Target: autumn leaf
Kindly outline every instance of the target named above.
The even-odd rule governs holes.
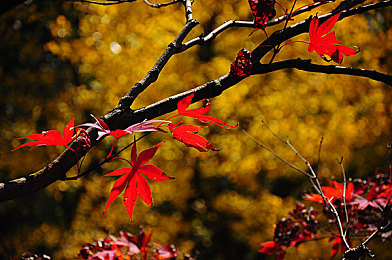
[[[235,77],[241,77],[246,76],[250,74],[253,66],[250,57],[251,59],[251,54],[247,49],[243,48],[237,54],[236,60],[231,64],[230,75],[230,76]]]
[[[85,123],[78,126],[85,126],[92,127],[98,129],[98,134],[97,141],[104,136],[107,135],[113,136],[117,140],[113,144],[107,158],[111,157],[114,147],[120,138],[128,134],[131,134],[137,132],[151,132],[158,131],[165,132],[159,127],[164,125],[156,126],[152,125],[152,123],[164,123],[170,121],[160,120],[147,120],[130,126],[125,129],[110,130],[108,125],[102,120],[98,118],[93,115],[90,115],[96,120],[96,124],[90,123]]]
[[[337,199],[341,199],[343,197],[344,189],[344,185],[333,180],[330,186],[322,186],[321,188],[325,197],[329,199],[333,197],[333,200]],[[348,182],[345,191],[345,200],[348,201],[352,200],[354,194],[353,190],[354,190],[353,184],[352,182]],[[320,194],[309,194],[304,197],[306,200],[313,201],[320,203],[323,203],[323,200]]]
[[[310,42],[308,46],[308,50],[310,53],[314,51],[320,55],[320,57],[326,61],[329,61],[325,55],[328,55],[331,59],[337,63],[341,64],[344,55],[348,56],[357,54],[359,51],[355,49],[344,46],[339,45],[340,43],[336,38],[334,32],[330,32],[333,27],[336,23],[341,13],[338,13],[330,18],[320,25],[319,24],[319,20],[317,16],[312,19],[310,23],[309,32]]]
[[[122,158],[116,158],[127,161],[131,166],[131,168],[120,168],[104,176],[122,176],[116,180],[111,190],[107,204],[104,211],[106,211],[112,202],[125,190],[124,195],[124,205],[132,222],[132,216],[133,210],[137,197],[141,198],[145,203],[151,206],[153,204],[152,200],[151,189],[145,177],[154,181],[161,181],[174,179],[172,177],[168,177],[164,172],[157,167],[151,164],[146,164],[155,154],[157,150],[163,143],[163,142],[153,147],[142,152],[137,157],[136,143],[133,145],[131,153],[131,162]]]
[[[178,125],[183,121],[181,121],[175,124],[168,124],[168,127],[171,133],[173,133],[173,137],[181,142],[183,142],[186,146],[195,148],[201,152],[206,152],[210,149],[215,151],[219,150],[216,148],[203,137],[199,135],[195,134],[195,132],[197,132],[202,129],[206,128],[206,126],[186,125]]]
[[[178,102],[177,106],[178,112],[178,114],[167,119],[168,120],[175,117],[182,116],[192,117],[193,118],[204,123],[210,123],[214,124],[223,128],[234,128],[238,126],[232,126],[225,123],[224,121],[214,117],[203,115],[208,112],[211,107],[211,104],[207,98],[206,102],[207,101],[205,106],[195,109],[191,109],[187,110],[194,96],[194,94],[190,94]]]
[[[14,151],[27,146],[32,146],[30,150],[38,146],[43,146],[56,145],[63,146],[70,149],[73,151],[75,151],[67,145],[77,138],[77,135],[74,135],[74,118],[72,118],[70,122],[64,127],[63,133],[62,135],[60,131],[56,130],[43,131],[41,134],[33,134],[18,138],[19,139],[33,139],[33,141],[26,142],[13,150]]]

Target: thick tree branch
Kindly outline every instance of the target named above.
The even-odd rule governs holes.
[[[114,109],[106,115],[103,118],[111,129],[123,129],[133,124],[144,121],[146,119],[152,119],[176,110],[178,101],[192,93],[196,94],[191,102],[193,103],[203,99],[215,97],[219,95],[225,90],[241,81],[245,78],[236,78],[232,77],[228,74],[218,79],[212,81],[188,91],[182,93],[165,99],[143,108],[136,110],[124,110]],[[0,201],[5,201],[14,199],[18,197],[38,191],[48,186],[58,180],[64,180],[68,171],[76,164],[75,157],[72,151],[67,149],[52,162],[42,169],[25,177],[5,182],[0,184]],[[96,140],[97,136],[97,129],[88,128],[88,132],[91,138],[91,147],[87,150],[82,151],[78,150],[78,159],[83,156],[94,146],[100,142],[103,138]],[[71,143],[71,148],[77,149],[77,142]]]
[[[285,41],[301,34],[309,31],[309,25],[311,20],[310,18],[288,27],[284,30],[275,31],[271,36],[259,45],[256,49],[252,51],[252,63],[256,64],[272,49]],[[358,14],[360,14],[372,10],[392,5],[392,0],[385,1],[356,8],[351,10],[345,11],[340,15],[339,20]],[[319,17],[320,24],[335,14],[331,12],[325,15]]]
[[[227,74],[218,79],[209,82],[203,85],[177,95],[167,98],[149,106],[136,110],[131,110],[130,107],[136,97],[148,87],[152,83],[156,81],[161,71],[172,55],[181,52],[182,42],[191,30],[198,23],[190,19],[177,37],[168,47],[164,53],[154,66],[141,81],[135,84],[126,96],[121,99],[118,106],[103,117],[105,121],[111,129],[123,129],[131,125],[142,121],[146,119],[152,119],[176,110],[178,101],[192,93],[196,94],[191,102],[196,102],[205,98],[210,98],[218,96],[225,90],[235,85],[247,77],[233,77]],[[64,180],[68,171],[76,164],[75,156],[71,150],[67,149],[46,167],[28,176],[0,184],[0,201],[4,201],[9,200],[37,191],[46,187],[57,180]],[[308,31],[309,19],[305,21],[289,27],[288,26],[282,38],[282,31],[277,31],[268,39],[261,44],[252,52],[254,63],[255,65],[272,48],[283,41],[292,37]],[[343,18],[377,8],[392,5],[390,0],[348,11],[343,13],[340,18]],[[299,68],[309,68],[321,70],[321,65],[310,64],[306,64],[306,61],[292,61]],[[97,129],[87,129],[91,138],[91,148],[102,140],[96,141]],[[337,71],[355,71],[355,69],[343,68],[336,66],[330,69]],[[78,151],[77,158],[82,158],[89,150]],[[384,76],[369,72],[372,75],[377,75],[379,76],[366,76],[378,80],[377,77],[383,78]],[[283,68],[284,63],[273,63],[268,66],[277,66]],[[322,21],[329,18],[332,14],[328,14],[320,18]],[[256,65],[253,74],[259,70],[262,65]],[[77,142],[70,145],[72,149],[77,149]],[[267,67],[264,67],[265,73],[267,73]],[[357,76],[363,76],[363,71],[362,74]]]
[[[323,73],[328,74],[337,74],[350,75],[355,76],[364,77],[385,83],[392,86],[392,76],[387,74],[382,73],[372,70],[359,69],[350,67],[346,67],[334,65],[323,65],[315,64],[311,63],[311,60],[293,59],[274,63],[270,64],[257,64],[253,66],[252,74],[263,74],[283,69],[292,68],[304,71],[313,72]]]
[[[180,32],[172,43],[170,43],[164,52],[158,60],[153,67],[141,81],[137,82],[125,96],[120,100],[118,106],[114,109],[129,109],[129,108],[140,93],[142,93],[146,88],[157,80],[160,73],[169,60],[174,54],[178,53],[184,39],[189,33],[198,23],[197,21],[193,20],[189,20],[184,27],[181,32]]]

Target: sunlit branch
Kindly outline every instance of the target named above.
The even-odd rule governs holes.
[[[106,0],[100,1],[82,0],[65,0],[71,2],[76,2],[92,4],[108,6],[106,5],[114,5],[118,4],[135,2],[137,0]]]
[[[223,91],[237,84],[247,77],[234,77],[227,74],[215,80],[206,83],[195,88],[159,101],[146,107],[131,111],[130,106],[138,95],[144,91],[150,84],[156,81],[162,69],[169,60],[171,56],[184,50],[182,42],[192,29],[197,25],[196,21],[192,20],[187,22],[184,28],[176,38],[169,46],[153,67],[142,80],[134,85],[127,95],[122,98],[118,106],[103,117],[102,118],[108,125],[112,129],[124,129],[130,125],[141,122],[146,119],[152,119],[176,110],[178,101],[191,94],[195,94],[192,103],[207,98],[212,98],[221,95]],[[74,154],[69,148],[44,168],[25,177],[12,180],[0,184],[0,201],[10,200],[43,189],[58,180],[64,180],[68,171],[75,165]],[[273,48],[273,44],[285,41],[279,38],[279,33],[274,33],[270,38],[270,47],[267,40],[254,50],[253,54],[256,60],[254,74],[262,65],[257,65],[259,59],[265,55],[266,48]],[[288,27],[284,37],[291,37],[307,31],[309,24],[309,19],[296,25]],[[377,8],[391,5],[391,0],[351,10],[342,14],[341,17],[345,17]],[[91,139],[91,148],[81,151],[77,151],[78,158],[82,158],[85,154],[103,139],[96,140],[97,136],[97,129],[87,129]],[[282,63],[271,63],[268,68],[264,67],[262,74],[284,68]],[[221,32],[231,25],[229,23],[220,28],[206,36],[212,39]],[[311,179],[313,185],[325,201],[318,178]],[[233,20],[235,26],[251,27],[254,22],[247,22],[239,23]],[[78,145],[75,141],[69,146],[74,149],[77,149]],[[319,19],[327,19],[332,15],[328,14]],[[335,71],[348,68],[342,68],[335,65]],[[308,66],[323,66],[312,64]],[[356,74],[342,73],[341,74],[355,75]],[[279,69],[273,69],[276,65]],[[356,69],[350,69],[352,72]]]
[[[144,121],[145,119],[154,118],[176,110],[178,101],[191,94],[195,94],[192,103],[199,101],[206,98],[212,98],[218,96],[225,90],[235,85],[245,78],[230,77],[228,73],[225,76],[195,88],[170,97],[145,107],[137,110],[124,109],[114,109],[101,118],[106,122],[110,129],[124,129],[130,125]],[[74,153],[68,148],[54,160],[45,167],[27,176],[0,183],[0,201],[5,201],[14,199],[40,190],[45,188],[56,181],[66,179],[66,174],[76,163],[74,159]],[[82,150],[77,150],[78,146],[76,141],[68,145],[77,152],[78,158],[82,158],[86,153],[105,138],[105,136],[97,140],[98,134],[98,130],[94,128],[90,128],[86,130],[91,138],[91,145],[88,149]]]
[[[231,21],[227,21],[223,24],[209,33],[205,36],[201,35],[183,44],[183,45],[180,50],[182,52],[196,45],[202,45],[214,39],[221,33],[229,28],[234,27],[241,27],[254,28],[254,22],[252,21],[245,21],[229,20]]]
[[[329,74],[336,74],[349,75],[363,77],[379,81],[392,86],[392,76],[387,74],[381,73],[374,70],[357,69],[357,68],[339,66],[337,65],[322,65],[311,63],[311,60],[294,59],[268,64],[255,64],[252,71],[252,74],[263,74],[283,69],[292,68],[304,71],[311,72],[315,72]]]
[[[144,0],[144,4],[145,3],[149,6],[155,8],[159,8],[167,6],[178,3],[183,2],[183,0],[174,0],[169,2],[163,3],[153,4],[148,1],[149,0]]]
[[[311,19],[309,18],[305,20],[288,27],[284,30],[280,30],[276,31],[267,39],[262,42],[257,48],[252,51],[252,63],[256,64],[270,51],[276,46],[287,40],[299,35],[303,33],[307,33],[309,29],[309,26]],[[375,4],[371,4],[364,6],[359,7],[351,10],[345,11],[339,16],[339,20],[358,14],[360,14],[372,10],[392,5],[392,0],[387,0]],[[334,15],[336,13],[333,12],[320,16],[319,17],[319,23],[322,23]]]
[[[198,23],[198,22],[194,20],[189,20],[184,27],[172,43],[170,43],[164,52],[152,68],[141,81],[137,82],[125,96],[120,100],[118,106],[114,109],[129,109],[129,108],[140,93],[142,93],[146,88],[157,80],[160,73],[169,60],[174,54],[178,53],[179,48],[181,47],[182,43],[185,38],[190,32]]]
[[[185,0],[185,12],[187,21],[189,21],[193,20],[192,6],[193,0]]]
[[[181,46],[181,51],[184,51],[196,45],[202,45],[215,39],[219,34],[232,27],[252,28],[256,27],[254,21],[248,21],[230,20],[225,22],[221,25],[206,35],[202,35],[193,39],[189,40],[188,42],[184,43],[182,47]],[[302,8],[292,13],[291,17],[294,17],[298,15],[309,11],[326,3],[322,3],[320,2],[313,5]],[[269,21],[264,24],[265,27],[268,27],[276,25],[282,22],[287,20],[287,16],[283,15],[273,20]]]

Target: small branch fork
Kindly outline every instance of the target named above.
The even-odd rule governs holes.
[[[266,128],[278,139],[283,143],[287,145],[296,155],[300,160],[304,162],[309,169],[310,173],[308,173],[302,170],[297,170],[299,168],[294,165],[286,160],[282,160],[280,156],[277,156],[274,152],[272,154],[294,169],[304,174],[308,177],[313,187],[321,196],[323,200],[324,204],[328,206],[333,214],[334,214],[337,221],[337,225],[339,232],[341,238],[345,245],[347,249],[351,249],[346,239],[345,233],[343,230],[342,224],[338,213],[332,202],[331,202],[333,198],[329,198],[325,197],[316,173],[311,165],[295,148],[290,142],[288,138],[285,140],[270,129],[266,123],[262,121]],[[264,145],[260,145],[265,149],[266,148]],[[261,142],[256,142],[259,144]],[[271,149],[266,149],[269,151]],[[255,140],[254,138],[251,139]]]
[[[187,21],[185,25],[173,42],[169,45],[153,67],[141,81],[137,82],[119,102],[115,108],[102,117],[111,129],[124,129],[130,125],[160,116],[176,110],[178,101],[191,94],[195,94],[192,103],[207,98],[211,98],[221,95],[223,91],[237,84],[250,75],[242,77],[234,77],[228,74],[187,91],[167,98],[142,108],[135,110],[129,109],[139,94],[146,90],[148,86],[157,80],[161,71],[172,56],[182,52],[194,46],[202,44],[212,40],[225,30],[231,27],[254,27],[254,21],[228,21],[205,36],[199,36],[183,44],[183,40],[198,23],[192,17],[192,0],[174,0],[160,6],[165,6],[181,2],[185,7],[185,14]],[[362,76],[390,84],[391,80],[390,76],[381,73],[336,66],[327,66],[311,64],[309,61],[295,60],[274,63],[266,65],[258,64],[263,56],[276,46],[286,40],[308,31],[310,19],[303,21],[288,27],[284,31],[284,38],[282,30],[275,32],[252,51],[252,61],[255,69],[251,75],[261,74],[291,67],[307,71]],[[43,189],[58,180],[65,180],[67,172],[77,163],[74,158],[74,153],[68,148],[53,161],[44,168],[24,177],[0,183],[0,201],[10,200]],[[340,19],[371,10],[392,5],[392,0],[387,0],[378,3],[360,7],[342,13]],[[104,138],[97,140],[97,129],[86,129],[91,139],[91,148],[81,151],[77,151],[77,158],[81,158]],[[293,12],[292,17],[311,10],[322,3],[305,7]],[[322,193],[319,183],[314,172],[308,176],[316,189]],[[265,27],[275,25],[286,20],[286,15],[265,23]],[[319,17],[321,22],[331,17],[332,13]],[[352,6],[362,0],[347,0]],[[73,142],[70,147],[77,150],[77,143]],[[128,3],[135,0],[127,0]],[[116,0],[109,0],[108,3]],[[124,1],[118,0],[119,3]]]
[[[262,121],[266,128],[278,139],[285,144],[295,153],[298,158],[306,164],[310,172],[310,173],[304,171],[286,160],[274,152],[252,136],[244,130],[241,131],[254,141],[260,146],[268,151],[277,158],[292,168],[308,177],[313,187],[322,198],[325,206],[328,206],[331,211],[334,215],[337,221],[337,225],[340,237],[344,244],[347,250],[345,251],[343,259],[350,260],[365,259],[365,256],[374,257],[366,246],[379,232],[383,232],[385,230],[391,225],[392,221],[388,216],[388,212],[391,210],[389,204],[392,199],[392,193],[390,196],[387,203],[382,209],[384,216],[382,223],[367,239],[355,247],[351,248],[346,239],[349,220],[345,195],[346,194],[347,184],[345,172],[343,165],[343,157],[338,162],[341,168],[344,182],[343,199],[346,223],[346,230],[344,231],[342,222],[336,209],[332,202],[333,198],[328,198],[324,195],[317,175],[310,164],[295,148],[290,142],[289,139],[284,140],[284,139],[272,131],[264,121]],[[321,139],[319,148],[318,165],[320,162],[320,156],[321,146],[323,139]]]
[[[139,94],[146,90],[148,86],[155,82],[157,80],[160,73],[169,60],[174,54],[179,53],[184,39],[198,23],[197,21],[192,19],[191,0],[186,0],[184,4],[185,5],[185,9],[187,21],[185,25],[181,31],[172,43],[170,43],[164,52],[158,60],[153,67],[141,81],[137,82],[125,96],[119,101],[118,105],[115,109],[125,110],[130,108],[130,107]]]

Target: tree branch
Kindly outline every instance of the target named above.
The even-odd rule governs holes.
[[[178,3],[182,2],[184,0],[175,0],[168,2],[160,4],[151,4],[148,0],[144,0],[144,4],[145,3],[149,6],[155,8],[159,8],[167,6]]]
[[[283,69],[292,68],[304,71],[331,74],[337,74],[350,75],[355,76],[364,77],[385,83],[392,86],[392,76],[387,74],[381,73],[374,70],[357,69],[357,68],[339,66],[335,65],[323,65],[315,64],[311,63],[311,60],[303,60],[299,58],[295,59],[272,63],[273,64],[255,64],[252,70],[252,74],[263,74]]]
[[[233,77],[227,74],[218,79],[209,82],[193,89],[162,100],[158,102],[137,110],[131,110],[130,107],[137,96],[145,90],[149,85],[157,80],[160,72],[168,61],[171,56],[182,51],[182,42],[189,33],[197,24],[196,20],[191,20],[186,23],[183,29],[172,43],[168,47],[154,66],[141,81],[135,84],[129,92],[120,101],[117,107],[111,111],[102,118],[108,125],[112,129],[124,129],[129,126],[147,119],[152,119],[176,110],[178,102],[183,98],[193,93],[195,94],[192,103],[207,98],[212,98],[218,96],[225,90],[235,85],[247,77]],[[46,187],[57,180],[64,180],[68,171],[76,164],[75,155],[71,150],[67,149],[52,162],[42,169],[25,177],[3,183],[0,183],[0,201],[4,201],[9,200],[37,191]],[[284,41],[281,36],[283,31],[278,31],[260,45],[252,52],[254,63],[255,65],[264,56],[267,51],[280,42]],[[309,19],[287,28],[283,37],[288,39],[294,36],[307,31],[309,24]],[[388,0],[383,2],[362,7],[343,13],[341,18],[385,6],[390,6],[392,0]],[[100,142],[103,138],[96,140],[97,136],[97,130],[91,128],[87,130],[91,139],[91,147],[87,150],[78,150],[77,158],[81,158],[93,147]],[[274,71],[278,67],[280,69],[284,68],[284,62],[279,62],[268,65],[256,65],[253,74],[263,69],[263,73]],[[306,61],[286,61],[287,64],[294,62],[300,68],[317,68],[322,69],[316,66],[329,67],[329,66],[316,65],[311,63],[305,66]],[[334,66],[333,70],[340,71],[356,71],[356,69],[343,68],[338,66]],[[75,141],[69,146],[75,150],[78,145]],[[327,14],[319,19],[328,19],[332,14]],[[373,75],[383,76],[373,71]],[[388,80],[379,80],[390,82],[390,78],[385,76]],[[363,73],[356,76],[363,76]],[[212,39],[215,36],[211,34]]]
[[[212,98],[218,96],[225,90],[237,84],[246,77],[236,78],[226,75],[216,80],[212,81],[188,91],[167,98],[153,104],[137,110],[123,110],[115,109],[108,113],[103,118],[108,125],[110,129],[124,129],[129,126],[147,119],[152,119],[176,110],[178,101],[191,94],[195,94],[192,103],[199,101],[206,98]],[[67,172],[76,164],[75,155],[71,150],[67,149],[46,167],[25,177],[20,178],[2,183],[0,183],[0,202],[14,199],[18,197],[38,191],[48,186],[58,180],[65,180]],[[77,151],[77,158],[81,158],[93,147],[105,138],[97,139],[97,130],[94,128],[90,128],[86,130],[91,138],[91,147],[86,150],[77,150],[78,145],[76,141],[69,146]]]
[[[283,30],[276,31],[268,38],[264,41],[255,49],[251,52],[252,58],[252,63],[255,64],[259,63],[262,58],[271,50],[276,46],[289,39],[309,31],[309,27],[311,19],[311,17],[305,20],[293,25],[288,27]],[[392,5],[392,0],[387,0],[381,2],[364,6],[359,7],[351,10],[345,11],[339,16],[339,20],[358,14],[360,14],[372,10]],[[319,23],[322,24],[326,20],[333,16],[335,14],[332,12],[319,17]]]
[[[153,67],[141,81],[137,82],[125,96],[119,101],[118,106],[114,109],[129,109],[129,108],[140,93],[142,93],[146,88],[157,80],[160,73],[163,68],[174,54],[178,53],[180,48],[181,48],[182,42],[185,38],[190,32],[198,23],[197,21],[193,20],[189,20],[184,27],[181,32],[180,32],[172,43],[170,43],[164,52],[158,60]]]

